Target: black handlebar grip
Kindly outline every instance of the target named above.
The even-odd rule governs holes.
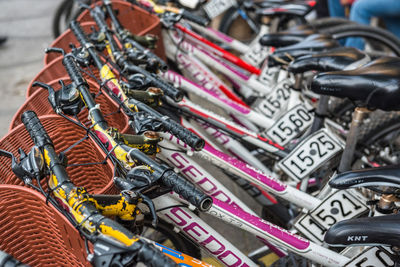
[[[34,111],[29,110],[24,112],[21,116],[21,120],[31,137],[34,142],[35,145],[39,147],[43,147],[47,145],[50,145],[54,147],[52,141],[41,123],[37,115]]]
[[[160,266],[164,266],[168,267],[177,266],[177,264],[170,258],[164,254],[158,249],[153,245],[148,243],[147,242],[142,240],[139,240],[132,245],[134,249],[136,245],[138,250],[137,253],[137,260],[138,262],[142,262],[147,266],[152,266],[156,267]]]
[[[193,22],[195,23],[203,26],[207,26],[209,24],[210,20],[207,18],[200,16],[196,15],[193,13],[184,9],[181,14],[183,18]]]
[[[87,37],[81,27],[79,23],[75,21],[71,21],[69,26],[70,26],[71,31],[73,32],[80,44],[84,47],[85,47],[90,43]]]
[[[173,86],[165,82],[160,80],[156,75],[152,76],[152,83],[154,87],[158,87],[164,91],[164,94],[170,97],[176,102],[178,102],[182,100],[184,95],[183,95],[182,91],[181,91]]]
[[[150,107],[144,103],[141,102],[134,98],[130,98],[129,101],[130,102],[137,106],[140,111],[143,111],[155,117],[161,121],[165,129],[178,138],[184,142],[192,148],[197,151],[204,149],[205,141],[197,135],[175,121],[166,115],[163,115]]]
[[[171,188],[175,192],[180,195],[186,200],[188,201],[196,207],[201,211],[206,211],[210,209],[212,205],[212,198],[204,193],[198,189],[189,181],[185,179],[177,174],[172,170],[166,170],[161,178],[163,184]]]
[[[108,26],[106,22],[105,21],[104,14],[99,6],[95,6],[90,12],[91,15],[96,23],[99,27],[100,31],[106,31],[108,28]]]
[[[87,88],[89,87],[86,81],[82,75],[76,64],[75,60],[73,56],[69,54],[68,54],[66,55],[65,55],[62,62],[67,72],[75,86],[78,88],[83,85]]]
[[[184,95],[182,91],[169,84],[166,82],[162,81],[160,77],[159,77],[155,74],[150,73],[138,66],[131,64],[125,66],[125,70],[130,73],[140,73],[150,80],[150,81],[154,87],[157,87],[163,90],[164,94],[170,97],[176,102],[178,102],[182,100]]]
[[[197,135],[192,132],[175,121],[169,118],[164,119],[164,127],[170,131],[170,132],[188,145],[192,148],[197,151],[199,151],[203,149],[205,144],[205,141]]]

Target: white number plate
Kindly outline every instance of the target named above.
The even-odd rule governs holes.
[[[295,224],[295,228],[304,234],[308,238],[316,242],[322,242],[326,231],[334,224],[340,221],[356,217],[368,211],[368,207],[364,204],[365,200],[361,194],[354,190],[342,190],[334,193],[325,199],[320,205],[310,212],[299,219]]]
[[[342,147],[339,141],[337,141],[335,137],[329,133],[325,129],[321,129],[308,137],[299,144],[296,147],[293,151],[278,163],[278,166],[291,177],[296,180],[301,180],[320,167],[325,162],[330,159],[342,150]]]
[[[242,57],[245,61],[255,66],[259,66],[262,62],[264,62],[267,57],[269,53],[269,49],[267,47],[263,46],[258,42],[253,45],[252,45],[250,50],[245,54]]]
[[[286,111],[287,107],[290,97],[291,90],[290,89],[290,84],[291,84],[290,80],[284,80],[275,87],[272,92],[263,98],[261,98],[255,103],[254,108],[269,118],[276,118],[283,113],[282,112]]]
[[[307,109],[304,105],[300,104],[290,110],[285,114],[266,132],[267,136],[271,138],[275,142],[283,146],[289,143],[292,139],[296,137],[300,134],[306,129],[310,126],[313,120],[313,116]]]
[[[236,1],[234,0],[211,0],[205,5],[204,6],[204,10],[207,14],[210,19],[212,19],[223,13],[225,11],[232,6],[236,5]]]
[[[379,267],[388,267],[395,266],[395,264],[393,260],[389,258],[386,254],[377,248],[375,247],[370,247],[362,252],[361,254],[353,258],[350,262],[345,265],[347,267],[372,267],[370,266]]]

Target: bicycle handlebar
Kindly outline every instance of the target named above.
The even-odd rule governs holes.
[[[128,31],[124,29],[119,21],[112,8],[111,1],[103,1],[107,12],[110,17],[113,24],[115,28],[117,33],[122,40],[122,41],[127,43],[144,54],[147,57],[151,60],[153,60],[157,62],[161,71],[165,72],[169,69],[168,68],[167,64],[160,58],[148,49],[144,48],[140,43],[135,40],[134,41],[134,36]]]
[[[159,176],[164,185],[170,188],[175,192],[183,196],[185,199],[198,208],[203,211],[208,210],[212,204],[212,199],[199,190],[191,183],[175,173],[167,167],[158,163],[146,155],[138,149],[134,149],[121,143],[120,145],[127,153],[129,150],[129,155],[141,163],[150,166]],[[75,84],[80,84],[79,90],[88,108],[91,109],[97,105],[88,91],[83,78],[78,69],[72,55],[66,55],[63,60],[64,65],[70,75],[71,81]],[[108,129],[108,125],[99,109],[94,109],[90,114],[95,122],[104,129]]]
[[[194,149],[194,150],[199,151],[203,148],[205,144],[204,140],[197,135],[193,133],[189,130],[173,120],[167,116],[164,116],[158,112],[147,105],[135,99],[131,98],[130,97],[129,102],[135,105],[140,111],[144,111],[160,120],[165,128],[167,130]]]
[[[116,222],[99,214],[98,210],[93,206],[91,202],[81,200],[77,208],[82,214],[84,218],[90,217],[90,222],[94,224],[98,230],[104,234],[112,236],[114,238],[120,237],[118,240],[130,251],[137,254],[136,260],[141,261],[150,266],[177,266],[174,262],[153,246],[142,240]],[[21,119],[32,139],[35,145],[46,150],[46,155],[49,159],[48,166],[56,177],[58,181],[58,185],[61,185],[65,191],[65,200],[69,202],[72,198],[76,197],[75,189],[76,192],[76,188],[68,178],[65,168],[60,161],[54,149],[53,143],[40,121],[35,112],[28,110],[22,114]]]
[[[164,165],[158,163],[154,160],[150,158],[138,149],[134,149],[130,148],[129,152],[129,156],[135,159],[141,163],[148,166],[155,171],[154,172],[153,175],[159,177],[164,185],[172,189],[172,190],[180,195],[190,203],[200,210],[202,211],[206,211],[210,209],[212,205],[212,198],[207,195],[195,187],[192,183],[181,176],[177,174],[170,168]],[[129,149],[129,147],[122,145],[125,149]]]
[[[123,67],[123,71],[125,71],[129,73],[139,73],[145,76],[151,83],[154,87],[157,87],[163,90],[164,94],[170,97],[176,102],[178,102],[182,100],[184,95],[182,91],[176,88],[168,83],[161,80],[161,78],[156,75],[145,70],[140,67],[130,64],[124,60],[125,59],[120,58],[120,65]]]

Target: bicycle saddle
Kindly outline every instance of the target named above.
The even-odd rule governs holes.
[[[386,167],[373,168],[351,171],[341,173],[337,175],[329,181],[329,185],[334,188],[341,189],[345,189],[357,187],[380,186],[386,186],[400,188],[400,166],[384,166]]]
[[[318,74],[313,80],[311,86],[311,90],[317,94],[328,95],[342,98],[347,97],[353,100],[362,103],[357,103],[358,106],[364,106],[371,109],[381,109],[387,111],[391,111],[400,110],[400,59],[393,57],[383,57],[355,70],[330,72]]]
[[[359,50],[355,48],[349,47],[342,47],[330,50],[316,54],[303,56],[296,59],[290,63],[288,70],[293,73],[301,73],[313,70],[322,72],[342,70],[350,67],[353,69],[362,65],[368,62],[369,58]]]
[[[265,34],[261,37],[259,41],[262,46],[272,46],[277,48],[292,45],[298,43],[302,41],[309,36],[316,33],[310,26],[304,25],[300,25],[298,26],[292,27],[285,31],[274,33]]]
[[[297,58],[301,56],[313,54],[326,50],[334,48],[339,46],[339,43],[335,40],[326,35],[318,34],[314,34],[309,36],[302,41],[298,43],[293,45],[280,48],[276,50],[273,54],[269,56],[269,60],[268,62],[269,66],[274,66],[278,64],[283,64],[276,59],[281,59],[287,62],[291,62],[293,58]]]
[[[394,246],[400,246],[400,228],[399,224],[400,218],[400,214],[391,215],[374,217],[366,217],[341,221],[341,222],[334,224],[326,233],[324,239],[325,242],[333,246],[362,245],[376,244]]]
[[[313,8],[313,6],[312,6],[307,3],[300,2],[298,3],[292,3],[284,4],[276,6],[257,9],[256,12],[257,15],[266,16],[272,16],[276,15],[278,16],[282,15],[297,16],[303,17],[307,15]]]

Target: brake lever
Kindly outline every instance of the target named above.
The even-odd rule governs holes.
[[[182,16],[183,15],[170,12],[164,12],[160,20],[164,27],[168,29],[173,28],[171,27],[182,19]]]
[[[22,150],[21,155],[25,155],[25,157],[21,158],[21,160],[19,163],[16,159],[16,158],[13,153],[4,150],[0,150],[0,156],[5,156],[3,157],[11,158],[11,168],[14,174],[24,182],[24,184],[30,185],[31,183],[31,179],[26,177],[28,176],[26,171],[23,168],[21,164],[21,163],[27,156],[23,151],[20,147],[21,151]]]
[[[56,52],[54,53],[60,53],[64,56],[63,57],[65,56],[65,53],[64,49],[55,47],[48,47],[50,48],[46,48],[45,51],[46,55],[48,53]]]
[[[150,198],[143,194],[137,191],[129,190],[124,190],[120,193],[127,199],[128,203],[135,203],[133,202],[141,203],[148,207],[152,218],[152,222],[151,222],[153,227],[157,227],[158,222],[158,218],[154,204]]]
[[[13,153],[5,150],[0,149],[0,156],[7,157],[7,158],[11,158],[11,167],[14,172],[14,167],[15,169],[18,165],[18,163]]]

